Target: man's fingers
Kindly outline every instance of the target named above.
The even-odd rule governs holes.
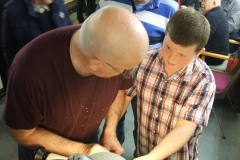
[[[122,146],[119,146],[117,149],[113,150],[110,151],[119,155],[122,155],[124,152],[124,148],[123,150]]]

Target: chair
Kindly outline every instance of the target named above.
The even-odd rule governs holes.
[[[223,61],[222,64],[216,65],[208,65],[211,70],[216,70],[220,71],[225,72],[227,66],[228,60],[227,59]],[[228,56],[232,55],[230,53],[229,52]]]
[[[238,64],[232,71],[228,73],[220,71],[214,70],[212,70],[213,74],[215,79],[216,85],[215,99],[222,99],[227,96],[234,111],[234,108],[230,98],[229,94],[237,81],[240,77],[240,63],[238,63]],[[204,61],[205,56],[210,56],[216,58],[224,59],[226,60],[230,58],[227,56],[221,55],[214,53],[209,52],[205,52],[202,54],[202,58]],[[225,136],[223,131],[216,114],[213,107],[213,112],[216,119],[221,130],[223,135],[223,139],[225,139]]]

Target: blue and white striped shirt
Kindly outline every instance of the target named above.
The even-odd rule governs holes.
[[[150,44],[149,49],[152,49],[161,47],[165,34],[166,30],[166,26],[170,18],[178,9],[178,5],[176,1],[172,0],[151,0],[143,6],[139,8],[134,11],[133,9],[133,5],[135,5],[132,0],[100,0],[98,6],[97,4],[96,10],[106,6],[114,5],[122,7],[134,13],[142,23],[144,26],[148,34],[150,40]]]

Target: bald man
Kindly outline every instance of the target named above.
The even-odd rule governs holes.
[[[10,133],[18,144],[19,160],[30,160],[34,150],[41,146],[45,147],[47,151],[66,156],[76,153],[81,153],[87,155],[102,151],[111,150],[118,154],[123,154],[123,149],[115,137],[108,137],[112,140],[112,144],[108,142],[107,149],[97,144],[97,137],[96,132],[103,118],[107,115],[105,127],[106,133],[102,136],[107,136],[108,130],[112,130],[113,117],[120,117],[122,113],[122,106],[124,99],[124,91],[132,86],[131,74],[131,70],[141,62],[148,48],[148,37],[146,32],[140,21],[128,11],[122,8],[112,6],[101,9],[93,14],[81,25],[75,25],[54,30],[39,36],[28,44],[19,52],[14,60],[9,72],[9,81],[3,117],[9,128]]]

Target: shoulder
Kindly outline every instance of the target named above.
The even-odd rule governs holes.
[[[12,7],[12,9],[15,8],[23,6],[25,2],[22,0],[9,0],[8,2],[7,0],[4,6],[4,8],[6,8],[11,9]]]
[[[200,79],[204,84],[207,83],[212,83],[214,84],[215,82],[213,74],[211,70],[205,62],[199,58],[196,58],[195,60],[195,64],[194,64],[192,77],[195,78]]]
[[[63,0],[53,0],[53,4],[54,3],[59,6],[61,6],[65,5]]]
[[[105,5],[103,6],[112,5],[120,5],[120,6],[125,4],[126,5],[132,5],[132,1],[130,0],[100,0],[99,3],[99,5]]]
[[[179,7],[177,2],[174,0],[156,0],[155,2],[160,8],[162,4],[163,5],[165,5],[162,7],[167,8],[165,7],[172,8],[175,10],[178,10],[178,6]],[[152,0],[153,2],[155,1],[153,0]]]

